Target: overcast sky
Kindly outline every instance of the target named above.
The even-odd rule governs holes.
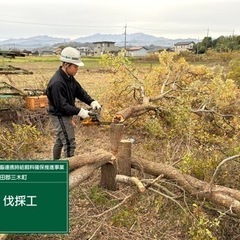
[[[0,8],[1,12],[0,17],[0,40],[12,38],[22,38],[43,35],[48,35],[54,37],[61,37],[73,39],[98,33],[105,34],[123,34],[125,25],[128,33],[133,33],[140,32],[160,37],[164,37],[173,39],[180,38],[197,38],[201,39],[208,35],[214,38],[221,36],[240,35],[240,0],[0,0]]]

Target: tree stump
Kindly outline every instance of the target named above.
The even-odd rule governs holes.
[[[119,148],[120,142],[122,139],[122,138],[124,131],[124,125],[119,123],[113,123],[112,125],[111,123],[110,136],[110,143],[111,153],[116,156],[118,152]]]
[[[130,140],[121,140],[120,143],[119,150],[117,158],[117,170],[118,174],[129,176],[131,176],[131,150],[132,144]]]
[[[117,170],[116,161],[112,162],[114,163],[107,163],[101,167],[101,176],[100,185],[104,188],[108,189],[109,190],[114,190],[114,192],[117,188],[116,184],[116,180]],[[113,123],[112,125],[111,123],[110,136],[110,140],[111,152],[116,156],[118,152],[119,146],[120,141],[123,135],[124,127],[124,125],[123,124]]]

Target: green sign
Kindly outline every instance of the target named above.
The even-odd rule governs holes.
[[[68,161],[41,161],[37,160],[31,161],[9,161],[0,161],[0,233],[68,233],[69,229],[69,221],[68,217],[69,211],[68,203],[69,197],[69,172]]]

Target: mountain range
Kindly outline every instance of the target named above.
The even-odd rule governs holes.
[[[84,46],[84,44],[90,44],[94,42],[105,41],[110,41],[115,42],[115,46],[125,46],[125,34],[101,34],[97,33],[89,36],[76,38],[76,39],[65,38],[61,38],[53,37],[45,35],[37,36],[26,38],[14,38],[5,40],[0,42],[0,49],[17,49],[21,50],[25,49],[32,50],[36,50],[45,48],[46,49],[51,49],[59,45],[74,43]],[[126,46],[148,46],[152,45],[166,48],[167,47],[172,47],[176,42],[191,41],[197,42],[197,39],[190,38],[184,39],[171,39],[162,37],[158,37],[142,33],[134,33],[126,35]]]

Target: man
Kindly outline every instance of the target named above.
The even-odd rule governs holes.
[[[48,84],[46,92],[48,98],[49,104],[49,110],[50,116],[56,135],[55,141],[53,149],[53,159],[60,159],[61,157],[62,147],[64,151],[64,157],[69,157],[74,156],[76,146],[75,137],[74,125],[72,119],[74,115],[78,115],[82,119],[89,117],[89,111],[83,108],[79,108],[75,106],[75,98],[91,106],[92,110],[100,111],[101,107],[99,103],[90,96],[81,86],[74,77],[78,70],[78,66],[84,66],[84,64],[81,60],[80,56],[80,52],[76,49],[71,47],[67,47],[62,50],[60,58],[62,65],[51,78]]]

